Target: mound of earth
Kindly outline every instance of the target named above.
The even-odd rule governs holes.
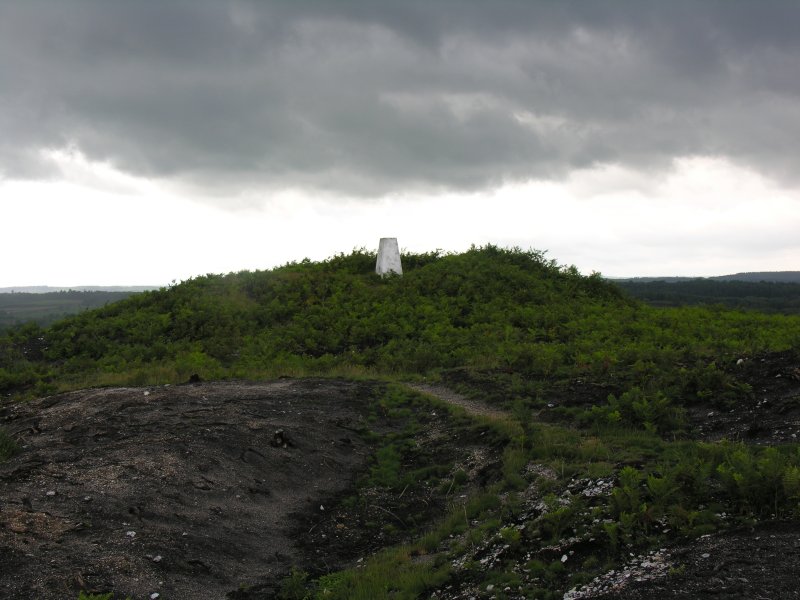
[[[0,418],[8,431],[22,439],[22,452],[0,467],[0,587],[4,597],[62,600],[77,597],[79,590],[114,591],[121,597],[220,598],[244,586],[261,586],[285,575],[293,564],[309,564],[297,538],[297,527],[326,512],[326,503],[351,488],[356,473],[363,469],[372,449],[356,431],[362,429],[369,401],[375,397],[377,384],[321,380],[284,380],[270,383],[204,383],[192,385],[81,391],[0,408]],[[348,553],[344,548],[341,557],[327,551],[325,567],[336,567]]]

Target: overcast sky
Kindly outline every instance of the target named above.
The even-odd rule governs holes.
[[[200,274],[266,268],[306,257],[320,259],[358,247],[377,248],[379,237],[398,237],[402,249],[458,251],[486,243],[544,250],[558,262],[609,275],[708,275],[757,270],[800,270],[800,3],[795,1],[501,1],[174,1],[0,0],[0,286],[162,284]]]

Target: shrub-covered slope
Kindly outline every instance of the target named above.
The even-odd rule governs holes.
[[[266,271],[204,276],[69,318],[43,329],[31,324],[0,337],[0,393],[33,390],[39,393],[92,384],[179,381],[195,373],[204,378],[253,377],[285,374],[338,373],[429,374],[458,367],[496,371],[509,382],[517,375],[529,380],[586,376],[614,381],[622,392],[634,386],[680,392],[720,377],[706,370],[742,354],[790,347],[800,339],[800,319],[699,308],[656,310],[632,300],[597,275],[583,277],[573,268],[564,268],[535,251],[507,250],[489,246],[450,256],[434,253],[404,256],[405,276],[381,279],[373,274],[375,255],[360,250],[318,263],[305,261]]]

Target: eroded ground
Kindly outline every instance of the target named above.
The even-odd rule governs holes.
[[[81,391],[0,409],[0,423],[24,442],[22,452],[0,467],[0,588],[6,597],[74,599],[80,589],[117,592],[119,597],[146,598],[157,592],[161,598],[271,598],[291,566],[298,565],[315,576],[355,564],[379,548],[414,537],[452,505],[456,493],[445,484],[456,470],[467,472],[473,490],[484,486],[497,475],[502,448],[488,444],[473,430],[457,427],[433,407],[417,407],[413,457],[404,457],[403,470],[442,464],[450,471],[401,488],[362,488],[352,503],[355,480],[367,473],[382,435],[398,431],[387,409],[375,409],[383,385],[315,379],[254,383],[206,383],[183,386]],[[800,526],[789,521],[722,532],[631,559],[629,564],[566,597],[640,600],[666,598],[798,598],[794,573],[800,565]],[[800,361],[790,352],[752,358],[736,366],[737,379],[753,388],[749,400],[721,410],[718,405],[698,403],[689,408],[693,434],[707,440],[725,438],[763,445],[795,442],[800,432]],[[474,547],[463,556],[488,568],[518,554],[520,578],[527,579],[526,561],[535,558],[548,562],[589,558],[594,548],[584,540],[568,539],[554,547],[511,548],[498,537]],[[451,579],[435,593],[437,598],[524,598],[514,587],[489,589],[473,576],[464,577],[455,557]],[[532,483],[522,496],[522,510],[511,526],[520,528],[543,511],[537,484],[544,476],[540,465],[531,463],[524,477]],[[581,482],[568,492],[594,498],[610,493],[613,480]],[[607,395],[608,391],[577,381],[573,402]],[[463,398],[446,389],[416,386],[420,390],[466,407]]]
[[[256,383],[228,382],[142,388],[85,390],[0,408],[0,424],[22,443],[21,452],[0,466],[0,588],[4,597],[71,600],[82,590],[138,599],[230,598],[240,600],[273,598],[293,566],[316,576],[356,565],[382,547],[414,539],[448,511],[455,499],[497,478],[502,447],[469,419],[452,417],[445,408],[418,397],[399,407],[386,402],[384,383],[309,379]],[[376,464],[376,451],[393,444],[399,448],[397,464]],[[466,482],[455,485],[455,472],[467,473]],[[375,470],[382,468],[385,481],[374,482]]]
[[[750,386],[751,391],[746,400],[738,401],[732,406],[719,407],[707,402],[691,408],[689,414],[700,438],[712,440],[724,438],[762,445],[799,442],[800,434],[800,362],[792,351],[788,351],[749,358],[743,358],[739,364],[729,368],[737,380]]]
[[[376,386],[327,380],[283,381],[268,383],[221,383],[166,387],[94,390],[61,395],[3,409],[6,429],[22,438],[23,451],[0,467],[0,581],[3,597],[53,599],[75,598],[80,589],[115,592],[141,599],[159,592],[163,598],[220,598],[241,586],[260,585],[284,574],[292,564],[308,564],[295,538],[298,519],[325,512],[325,503],[352,486],[355,474],[363,469],[371,448],[356,432],[361,428]],[[325,556],[328,564],[336,565],[337,555]]]

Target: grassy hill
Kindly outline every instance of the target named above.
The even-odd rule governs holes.
[[[732,311],[717,307],[657,308],[641,303],[597,275],[586,277],[535,252],[489,246],[458,254],[421,254],[404,256],[404,277],[374,276],[375,255],[361,250],[317,263],[305,261],[266,271],[204,276],[62,320],[45,329],[31,323],[0,338],[0,393],[24,397],[96,385],[176,383],[196,374],[205,379],[319,375],[437,381],[508,411],[509,423],[495,423],[494,448],[503,453],[497,481],[453,508],[453,514],[415,543],[369,559],[364,569],[311,577],[297,572],[287,582],[284,598],[412,598],[448,584],[461,590],[520,589],[524,597],[561,598],[564,591],[623,564],[630,556],[738,526],[800,516],[800,450],[784,424],[782,436],[762,435],[762,428],[779,429],[761,413],[763,396],[782,402],[778,420],[787,424],[800,407],[795,381],[800,325],[799,316]],[[417,396],[395,391],[381,402],[379,413],[432,414]],[[394,450],[384,449],[374,462],[400,472],[401,448],[410,453],[416,444],[396,441]],[[391,502],[404,495],[403,484],[378,476],[372,484],[386,487]],[[481,559],[496,550],[489,572]],[[446,497],[456,478],[440,482]],[[759,446],[731,440],[735,436],[759,441]]]
[[[685,398],[710,377],[708,371],[747,355],[799,346],[800,319],[792,316],[751,314],[708,308],[653,309],[633,300],[598,275],[583,277],[573,268],[562,267],[538,253],[487,247],[453,255],[425,254],[405,256],[405,276],[380,279],[373,274],[374,254],[358,251],[319,263],[301,262],[266,271],[204,276],[71,317],[43,329],[31,323],[0,338],[0,393],[42,393],[101,384],[177,382],[196,374],[205,379],[255,378],[288,374],[341,374],[434,376],[450,369],[490,372],[502,390],[521,385],[523,397],[558,381],[581,376],[608,383],[621,392],[635,387]]]

